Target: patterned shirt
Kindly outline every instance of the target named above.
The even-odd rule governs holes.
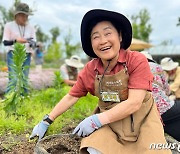
[[[149,62],[150,67],[151,71],[152,72],[154,76],[154,80],[152,86],[153,87],[152,92],[153,97],[157,105],[158,109],[160,113],[161,116],[164,113],[174,105],[174,101],[170,100],[168,96],[169,96],[170,92],[168,81],[163,71],[162,67],[158,64],[153,62]]]

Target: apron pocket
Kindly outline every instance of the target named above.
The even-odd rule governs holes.
[[[109,124],[109,125],[114,133],[116,133],[121,141],[128,141],[132,142],[137,141],[140,131],[141,126],[145,120],[149,112],[150,112],[153,100],[151,99],[146,100],[146,102],[143,102],[141,107],[138,111],[133,114],[133,125],[132,124],[132,120],[130,115],[122,120],[112,123]],[[132,131],[132,126],[133,126],[133,130]]]

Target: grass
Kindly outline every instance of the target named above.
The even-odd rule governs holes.
[[[29,97],[24,100],[18,108],[17,111],[17,115],[6,116],[5,112],[2,108],[2,104],[1,103],[0,114],[0,135],[11,133],[19,134],[23,133],[30,134],[33,128],[37,123],[41,121],[44,115],[50,112],[53,108],[65,94],[67,94],[70,89],[69,85],[64,87],[60,89],[54,88],[50,88],[40,91],[33,91]],[[60,133],[62,128],[69,124],[72,124],[77,125],[79,121],[90,115],[95,107],[96,107],[98,99],[92,95],[88,94],[87,96],[80,98],[76,104],[70,109],[55,120],[55,121],[49,129],[47,133],[48,134],[53,134]]]

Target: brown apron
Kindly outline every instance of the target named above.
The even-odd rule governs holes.
[[[157,108],[150,92],[147,92],[140,109],[131,115],[123,119],[116,122],[105,125],[88,136],[82,139],[80,150],[80,154],[88,154],[87,147],[91,147],[97,149],[103,154],[148,154],[146,153],[153,154],[168,154],[172,151],[165,149],[167,150],[153,150],[149,148],[152,143],[166,143],[163,130],[163,127],[160,121],[158,113]],[[127,72],[126,65],[125,68],[119,72],[113,75],[105,75],[102,81],[101,79],[102,75],[97,75],[95,81],[95,94],[99,99],[98,107],[95,112],[96,113],[102,112],[110,109],[122,101],[126,100],[128,97],[128,80],[129,76]],[[106,102],[102,101],[103,97],[100,93],[104,92],[102,91],[110,92],[114,92],[119,94],[120,102]],[[113,93],[111,97],[116,97]]]

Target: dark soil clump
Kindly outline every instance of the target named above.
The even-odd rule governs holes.
[[[62,129],[62,134],[51,135],[44,138],[39,142],[37,144],[35,148],[34,154],[49,154],[47,153],[54,154],[79,154],[79,150],[80,146],[81,138],[77,136],[74,136],[71,134],[74,129],[74,127],[70,126],[66,126],[66,127]]]
[[[77,154],[79,153],[80,143],[80,138],[75,136],[76,137],[71,137],[71,136],[67,134],[63,135],[63,134],[61,135],[55,135],[49,136],[40,141],[36,146],[35,151],[36,154],[44,153],[43,152],[44,150],[48,152],[46,153],[57,154]],[[46,154],[45,151],[44,154]]]

